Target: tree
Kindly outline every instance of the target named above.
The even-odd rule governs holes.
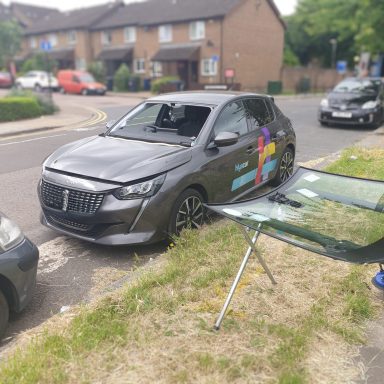
[[[21,67],[21,71],[23,72],[27,72],[33,70],[39,70],[53,72],[57,67],[57,62],[48,56],[48,58],[46,53],[37,53],[23,63]]]
[[[7,67],[9,63],[20,50],[22,35],[22,31],[20,26],[16,22],[12,21],[4,21],[0,23],[0,67]]]
[[[353,57],[360,52],[360,47],[356,39],[360,32],[362,27],[362,13],[366,3],[371,3],[375,1],[380,2],[379,0],[300,0],[299,1],[295,14],[287,17],[286,21],[288,25],[286,43],[299,58],[303,65],[315,60],[324,66],[330,66],[332,62],[332,50],[331,39],[335,39],[337,46],[337,59],[341,59],[348,60],[351,65],[353,64]]]

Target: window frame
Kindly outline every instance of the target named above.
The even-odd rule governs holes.
[[[101,31],[101,42],[103,46],[107,46],[112,44],[112,32],[109,30],[105,30]]]
[[[127,43],[135,43],[136,41],[136,27],[134,26],[126,26],[124,29],[124,42]]]
[[[146,63],[145,58],[135,58],[134,61],[134,72],[138,74],[141,74],[146,73]],[[137,64],[141,63],[140,64],[140,65]]]
[[[198,20],[190,22],[189,27],[189,39],[193,41],[205,39],[205,21],[201,20]]]
[[[216,76],[218,72],[218,68],[217,61],[215,61],[211,58],[203,58],[201,61],[201,76],[209,77],[210,76]],[[209,71],[205,71],[205,65],[208,61],[209,63]]]
[[[51,46],[52,47],[56,47],[58,43],[58,37],[56,33],[50,33],[48,36],[48,40]]]
[[[29,47],[32,49],[36,49],[37,47],[37,38],[35,36],[31,36],[29,39]]]
[[[172,24],[164,24],[158,26],[158,39],[160,43],[165,43],[172,42],[173,40],[173,31]]]
[[[77,42],[77,35],[76,30],[71,30],[67,31],[67,41],[68,45],[75,45]]]

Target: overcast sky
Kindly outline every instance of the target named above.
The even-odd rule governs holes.
[[[63,11],[72,9],[79,8],[79,3],[81,7],[85,7],[94,5],[103,4],[107,2],[107,0],[81,0],[83,1],[75,0],[60,0],[62,1],[54,0],[17,0],[17,2],[28,4],[31,4],[57,8]],[[282,15],[286,15],[292,13],[297,2],[297,0],[274,0]],[[10,0],[0,0],[0,1],[8,5],[10,2]],[[126,3],[136,1],[138,0],[125,0]]]

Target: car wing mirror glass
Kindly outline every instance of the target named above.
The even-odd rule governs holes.
[[[116,122],[116,120],[111,120],[107,122],[106,125],[106,129],[110,129]]]
[[[237,133],[231,132],[220,132],[214,139],[214,144],[218,147],[223,147],[232,145],[237,143],[238,141],[239,136]]]

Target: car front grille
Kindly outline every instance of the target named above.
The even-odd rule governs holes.
[[[90,225],[85,224],[66,219],[57,215],[51,214],[46,214],[46,217],[47,221],[54,225],[58,225],[62,227],[73,229],[73,230],[82,232],[86,232],[90,230],[92,226]]]
[[[64,188],[64,187],[49,183],[43,180],[42,179],[41,190],[41,195],[42,201],[46,207],[62,210],[64,211],[85,214],[94,214],[101,205],[105,194],[99,193],[93,193]]]

